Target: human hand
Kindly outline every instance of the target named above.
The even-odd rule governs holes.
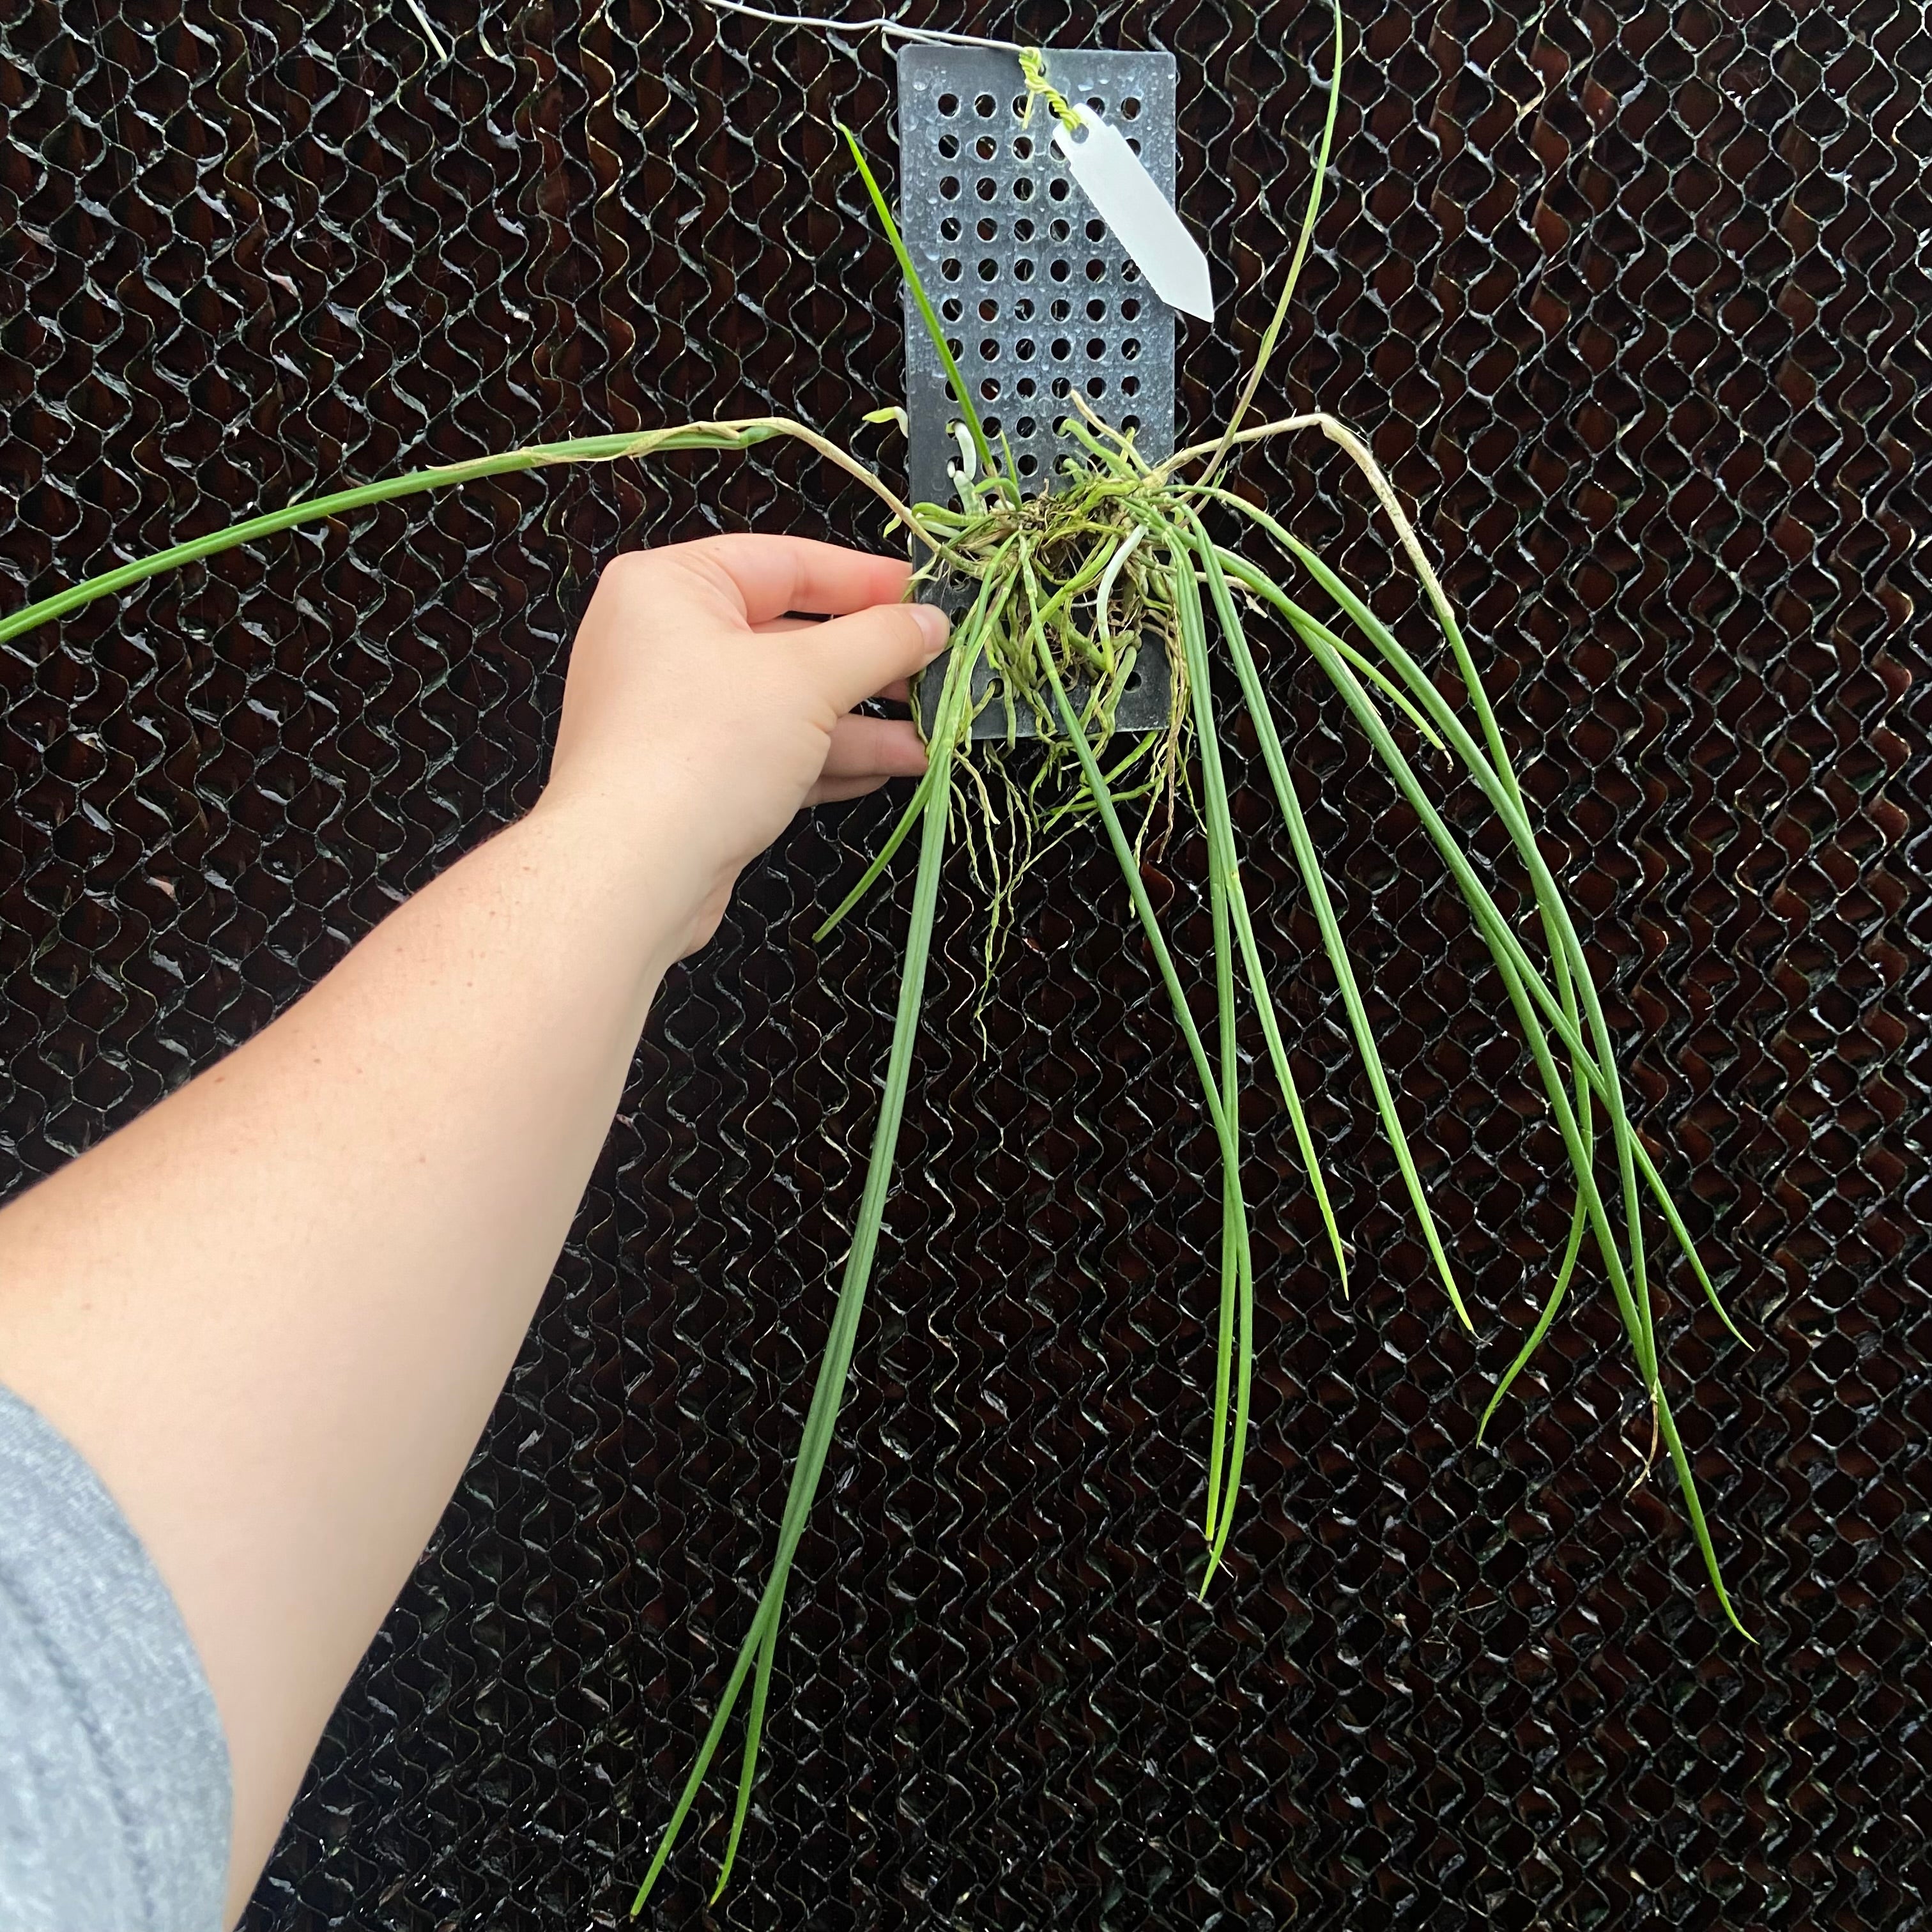
[[[562,720],[542,811],[573,815],[649,864],[658,888],[683,892],[690,902],[682,951],[702,946],[715,930],[739,870],[780,833],[801,806],[853,797],[925,770],[925,752],[911,724],[853,715],[853,706],[873,694],[904,694],[906,681],[944,647],[946,620],[933,608],[900,602],[909,572],[904,562],[798,538],[731,535],[622,556],[605,568],[573,645]],[[825,621],[799,622],[797,613],[824,613]]]

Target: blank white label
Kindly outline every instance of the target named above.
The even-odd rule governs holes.
[[[1214,310],[1208,263],[1202,249],[1119,130],[1090,109],[1076,109],[1082,130],[1077,138],[1056,119],[1052,139],[1084,193],[1160,298],[1170,306],[1212,322]]]

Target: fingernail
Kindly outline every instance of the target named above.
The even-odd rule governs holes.
[[[926,649],[925,662],[930,662],[946,646],[951,625],[945,613],[937,607],[921,603],[911,606],[924,634]]]

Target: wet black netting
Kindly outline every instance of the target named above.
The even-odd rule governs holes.
[[[1608,1298],[1593,1281],[1488,1446],[1473,1443],[1490,1379],[1529,1318],[1567,1225],[1556,1153],[1502,1000],[1429,848],[1279,635],[1268,675],[1478,1325],[1462,1334],[1431,1278],[1264,798],[1237,806],[1356,1252],[1340,1298],[1290,1141],[1258,1080],[1250,1121],[1261,1261],[1257,1434],[1236,1556],[1204,1608],[1195,1598],[1219,1216],[1212,1150],[1109,860],[1084,843],[1025,892],[982,1048],[974,1017],[980,938],[963,874],[943,910],[931,1016],[856,1384],[795,1585],[766,1768],[739,1876],[708,1916],[716,1793],[652,1908],[652,1923],[1033,1928],[1278,1926],[1847,1928],[1923,1925],[1932,1322],[1928,1322],[1926,533],[1929,29],[1922,4],[1352,6],[1334,182],[1275,408],[1320,402],[1364,425],[1468,614],[1612,1000],[1643,1124],[1754,1351],[1725,1341],[1679,1268],[1664,1321],[1685,1427],[1754,1648],[1718,1619],[1668,1484],[1633,1486],[1648,1436]],[[433,9],[441,62],[403,4],[5,0],[0,199],[8,607],[141,551],[337,483],[540,438],[766,409],[901,460],[861,413],[898,397],[900,304],[832,125],[849,119],[890,172],[890,57],[646,0]],[[581,1928],[620,1922],[761,1581],[830,1304],[883,1062],[910,875],[816,947],[815,916],[852,882],[891,806],[880,799],[803,821],[746,880],[717,940],[673,976],[524,1355],[430,1552],[350,1688],[247,1921],[251,1929]],[[101,604],[1,652],[6,805],[2,1133],[14,1187],[51,1169],[249,1034],[398,902],[533,799],[574,620],[615,550],[746,525],[870,539],[874,506],[814,459],[683,458],[638,470],[521,476],[298,533]],[[1218,422],[1263,314],[1320,124],[1321,0],[932,16],[937,24],[1178,56],[1181,200],[1238,286],[1231,333],[1185,328],[1183,434]],[[1253,458],[1242,471],[1424,640],[1364,490],[1319,444]],[[1186,960],[1202,958],[1200,855],[1180,842],[1158,884]]]

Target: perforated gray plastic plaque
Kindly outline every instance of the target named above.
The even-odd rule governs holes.
[[[1060,429],[1076,387],[1096,414],[1136,433],[1137,447],[1154,458],[1172,453],[1174,434],[1174,313],[1152,294],[1052,146],[1052,118],[1042,101],[1029,101],[1016,56],[992,50],[912,45],[898,54],[902,232],[992,442],[1005,438],[1024,488],[1048,488],[1063,455],[1084,454]],[[1167,54],[1048,49],[1048,74],[1068,98],[1102,112],[1134,144],[1156,182],[1172,197],[1175,175],[1175,64]],[[910,476],[914,500],[952,501],[948,468],[961,460],[952,428],[958,416],[940,362],[909,291],[904,298]],[[1124,729],[1153,729],[1168,718],[1168,673],[1159,640],[1149,635],[1116,719]],[[928,718],[945,672],[943,656],[921,680],[920,701]],[[978,718],[976,737],[1005,734],[1005,707],[996,704]],[[958,586],[935,586],[934,600],[957,609]]]

